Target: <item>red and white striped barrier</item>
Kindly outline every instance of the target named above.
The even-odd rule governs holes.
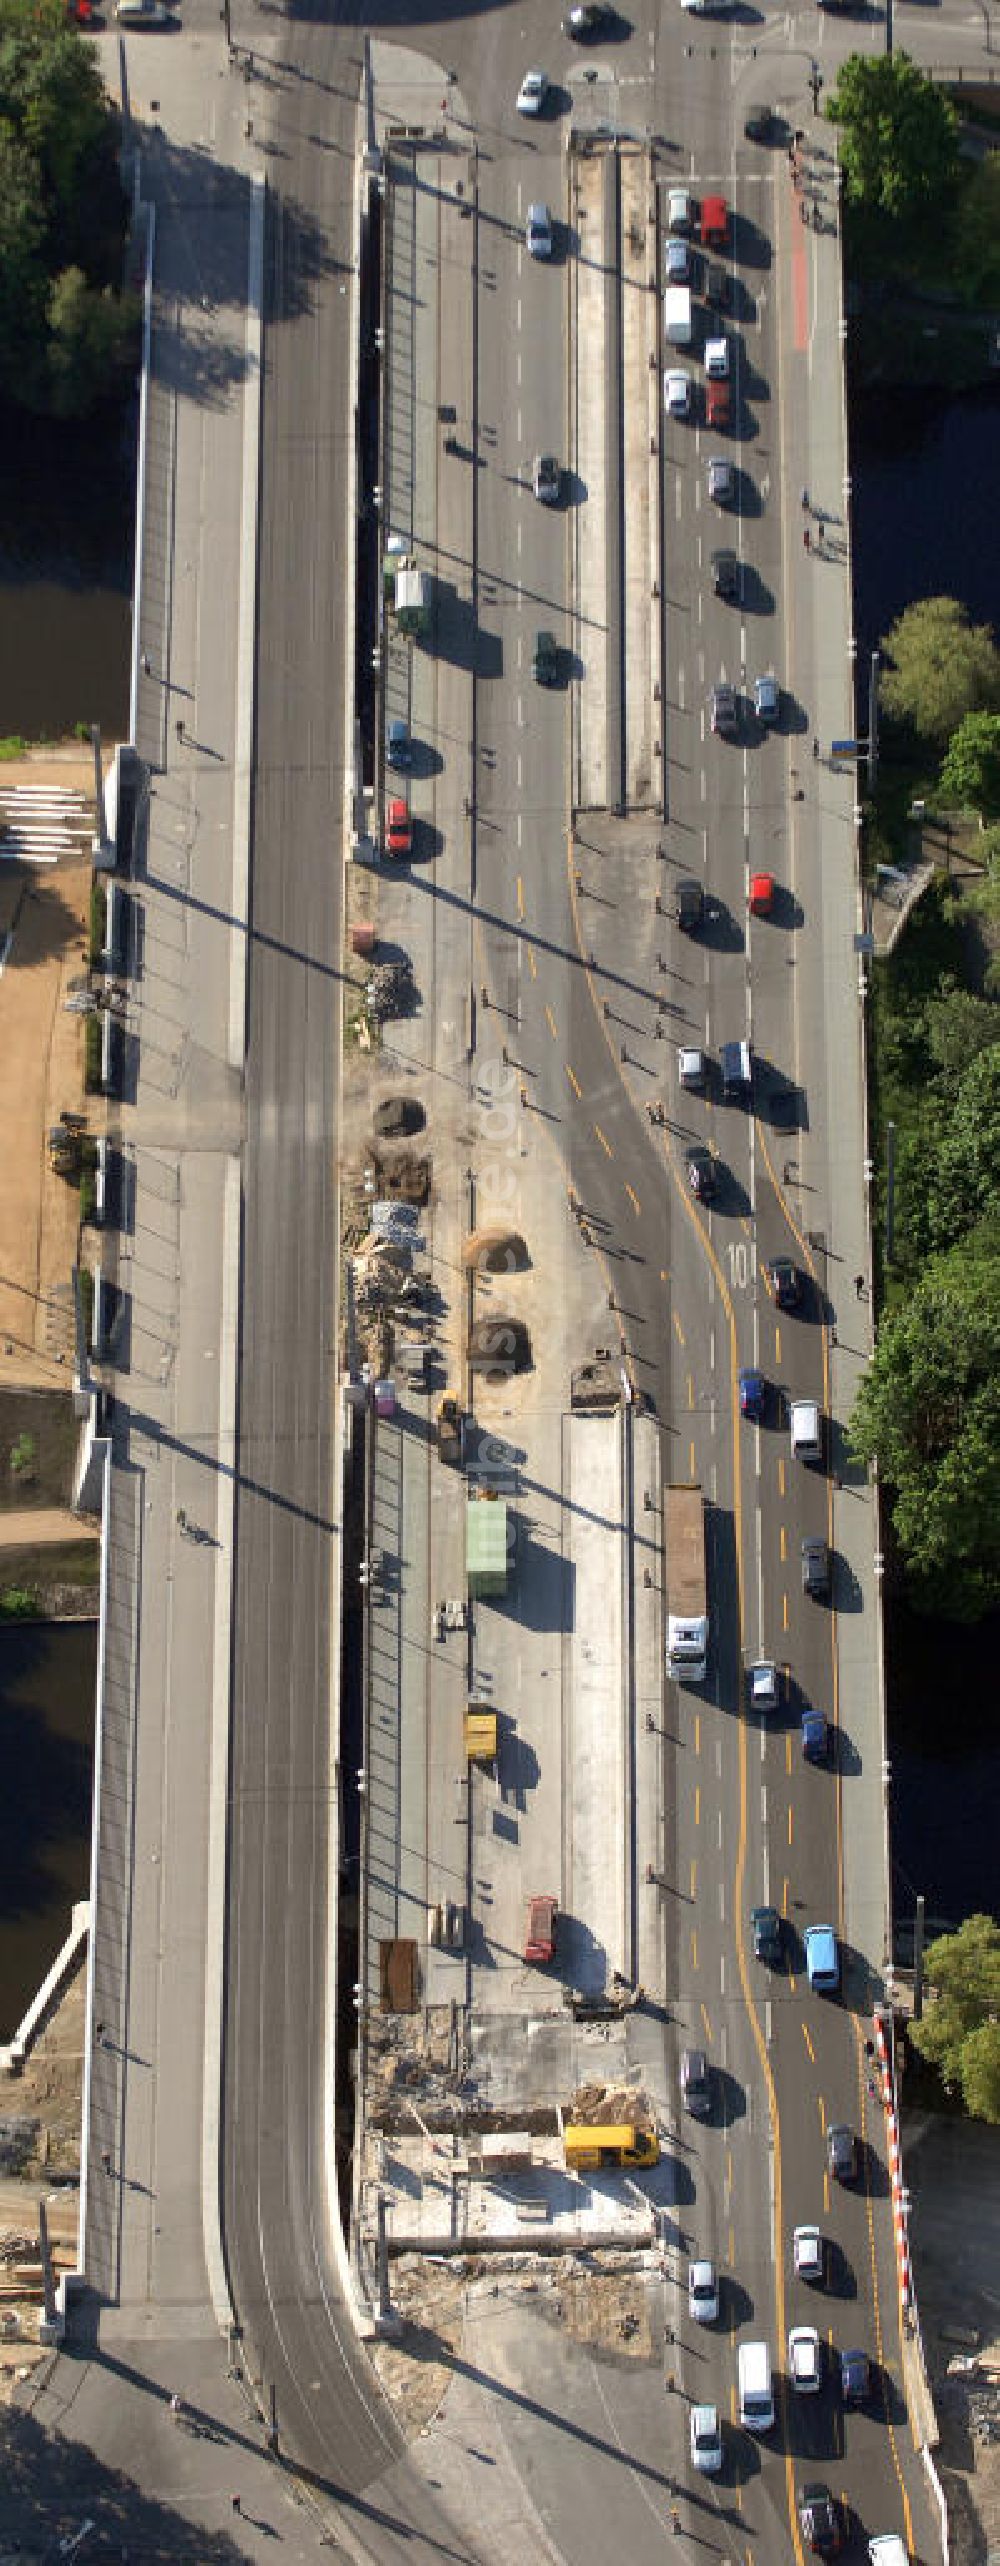
[[[903,2179],[894,2065],[891,2014],[876,2011],[873,2021],[878,2077],[877,2089],[885,2111],[888,2161],[889,2165],[900,2290],[904,2312],[909,2313],[912,2303],[912,2280],[908,2228],[908,2198]]]

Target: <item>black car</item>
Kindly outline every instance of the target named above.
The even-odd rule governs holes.
[[[744,133],[746,138],[755,141],[765,142],[770,138],[775,122],[773,111],[769,104],[757,102],[751,104],[747,110],[744,121]]]
[[[699,1146],[693,1146],[685,1153],[689,1186],[696,1199],[702,1202],[712,1202],[716,1193],[716,1175],[715,1162],[709,1150]]]
[[[848,2125],[836,2123],[829,2126],[827,2132],[827,2157],[829,2170],[835,2179],[841,2182],[850,2182],[854,2180],[857,2170],[857,2146],[854,2133]]]
[[[827,2559],[838,2555],[843,2544],[843,2524],[840,2504],[823,2483],[811,2483],[800,2487],[797,2497],[800,2529],[804,2543],[816,2554]]]
[[[869,2397],[871,2385],[871,2372],[868,2356],[860,2349],[843,2350],[840,2355],[840,2377],[842,2402],[845,2406],[856,2407],[864,2405]]]
[[[685,878],[678,882],[676,889],[676,922],[683,932],[693,932],[701,925],[704,909],[704,893],[701,885],[695,878]]]
[[[711,308],[722,311],[728,308],[731,300],[731,279],[729,271],[719,262],[710,262],[707,267],[705,277],[705,301]]]
[[[714,550],[711,556],[712,581],[715,594],[729,601],[737,601],[739,594],[739,563],[737,554],[730,547]]]
[[[754,1909],[751,1914],[754,1956],[772,1967],[780,1962],[782,1950],[782,1930],[780,1914],[773,1906],[763,1906]]]
[[[799,1270],[791,1259],[779,1257],[769,1261],[766,1269],[768,1284],[777,1308],[787,1311],[794,1310],[800,1305],[802,1297],[802,1280]]]
[[[810,1598],[825,1599],[830,1593],[830,1556],[828,1543],[822,1537],[805,1537],[801,1545],[801,1573],[803,1590]]]

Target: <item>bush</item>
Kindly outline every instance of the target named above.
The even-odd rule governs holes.
[[[37,1590],[32,1588],[11,1586],[0,1590],[0,1619],[33,1618],[38,1613],[39,1601]]]
[[[85,1341],[89,1348],[92,1338],[94,1299],[94,1278],[90,1267],[83,1266],[78,1268],[80,1283],[81,1311]]]
[[[101,1083],[102,1035],[102,1021],[98,1012],[87,1017],[85,1024],[84,1081],[86,1093],[100,1092]]]
[[[91,883],[89,921],[89,961],[91,968],[96,967],[104,948],[106,932],[107,898],[104,884],[95,876]]]
[[[92,1167],[85,1166],[81,1175],[79,1192],[80,1214],[80,1223],[87,1223],[93,1220],[96,1204],[96,1181]]]

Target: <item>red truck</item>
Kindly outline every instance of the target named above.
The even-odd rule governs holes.
[[[529,1901],[524,1957],[526,1962],[545,1965],[553,1960],[556,1945],[557,1901],[553,1895],[538,1895]]]

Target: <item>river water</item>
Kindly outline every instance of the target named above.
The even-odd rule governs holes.
[[[97,1623],[0,1624],[0,1721],[2,1725],[4,1788],[0,1796],[0,2043],[9,2041],[69,1931],[72,1905],[89,1894],[90,1843],[97,1645]]]
[[[128,713],[134,473],[132,412],[117,408],[81,424],[54,423],[4,409],[0,419],[0,733],[30,740],[63,738],[79,724],[99,722],[108,741],[125,737]]]

